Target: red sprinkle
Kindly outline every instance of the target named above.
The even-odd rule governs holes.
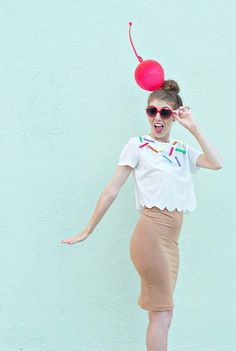
[[[149,142],[145,143],[139,146],[139,148],[143,147],[149,144],[147,143]]]
[[[172,146],[170,151],[169,154],[171,156],[174,149],[174,147]]]

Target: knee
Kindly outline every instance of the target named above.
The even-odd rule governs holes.
[[[149,322],[152,323],[156,323],[163,328],[168,330],[171,324],[171,323],[173,316],[173,308],[172,310],[160,311],[149,311]]]

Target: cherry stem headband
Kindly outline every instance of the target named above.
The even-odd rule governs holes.
[[[132,22],[129,22],[129,36],[131,44],[135,54],[139,61],[140,62],[144,61],[143,60],[141,57],[141,56],[138,55],[136,50],[133,44],[133,42],[131,36],[131,30]]]

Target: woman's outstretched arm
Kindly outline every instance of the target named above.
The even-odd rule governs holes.
[[[102,218],[117,196],[120,189],[127,179],[133,168],[127,165],[122,166],[117,166],[116,170],[113,176],[110,181],[104,189],[101,194],[99,198],[94,211],[85,229],[73,236],[69,238],[61,240],[62,243],[73,244],[80,241],[85,240],[94,230],[96,226]]]

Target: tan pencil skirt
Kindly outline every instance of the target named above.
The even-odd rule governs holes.
[[[172,211],[167,210],[166,208],[162,210],[157,207],[147,208],[145,206],[136,225],[130,241],[130,254],[131,260],[140,278],[140,294],[137,303],[142,309],[148,310],[159,311],[170,310],[174,308],[173,295],[177,278],[179,266],[179,252],[178,241],[183,222],[183,213],[176,210]]]

